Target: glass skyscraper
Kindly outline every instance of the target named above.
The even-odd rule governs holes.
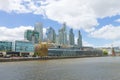
[[[55,30],[51,27],[50,26],[47,30],[46,36],[47,34],[47,40],[50,42],[55,43],[56,41],[56,35]]]
[[[61,29],[59,31],[59,44],[63,45],[67,45],[68,41],[67,43],[67,32],[66,27],[66,23],[63,23],[63,25]]]
[[[69,45],[74,45],[74,36],[73,29],[70,29],[69,34]]]
[[[77,39],[78,47],[81,48],[82,48],[82,38],[80,30],[78,32],[78,41]]]
[[[24,37],[25,39],[34,43],[38,43],[39,41],[39,33],[35,31],[31,30],[26,30],[24,34]]]
[[[39,33],[39,41],[43,41],[43,24],[39,22],[37,22],[36,24],[35,22],[34,29],[35,31]]]

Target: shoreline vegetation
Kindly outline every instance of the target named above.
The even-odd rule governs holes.
[[[51,56],[53,57],[49,56],[51,57],[48,56],[46,57],[16,57],[4,58],[0,58],[0,62],[12,62],[23,61],[27,61],[40,60],[50,60],[61,59],[65,59],[78,58],[82,58],[95,57],[103,57],[101,56],[76,56],[68,57],[70,56],[66,57],[60,56],[62,57],[54,56],[55,57]]]

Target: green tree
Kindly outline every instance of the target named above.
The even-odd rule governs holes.
[[[103,49],[103,53],[106,57],[108,55],[108,51],[104,50]]]

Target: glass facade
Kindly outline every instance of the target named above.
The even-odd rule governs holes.
[[[0,51],[12,51],[12,42],[4,41],[0,41]]]
[[[50,42],[55,43],[56,39],[56,35],[55,30],[51,27],[50,26],[47,30],[46,34],[47,36],[47,40]]]
[[[34,46],[32,42],[26,41],[15,41],[15,52],[34,52]]]
[[[35,22],[34,30],[39,33],[39,40],[42,41],[43,41],[43,24],[41,22],[37,22],[36,24]]]
[[[39,41],[39,33],[35,31],[31,30],[26,30],[24,34],[24,37],[25,39],[30,41],[34,43],[38,43]]]
[[[48,55],[51,56],[73,56],[71,57],[77,56],[75,57],[80,56],[102,56],[103,54],[101,50],[95,50],[83,51],[79,49],[48,49]]]

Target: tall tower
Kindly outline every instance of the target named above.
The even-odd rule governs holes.
[[[39,22],[37,22],[36,24],[35,22],[34,30],[38,32],[39,34],[39,41],[43,41],[43,24]]]
[[[78,37],[77,41],[79,49],[80,48],[82,48],[82,38],[80,30],[78,32]]]
[[[24,39],[30,41],[32,41],[34,43],[38,43],[39,41],[39,33],[35,31],[31,30],[26,30],[24,33]]]
[[[56,35],[55,30],[51,27],[50,26],[47,30],[47,40],[53,43],[55,43],[56,39]]]
[[[74,35],[72,27],[69,32],[69,43],[70,45],[74,45]]]
[[[66,27],[66,23],[63,23],[62,27],[59,31],[59,44],[63,45],[67,45],[67,32]]]

